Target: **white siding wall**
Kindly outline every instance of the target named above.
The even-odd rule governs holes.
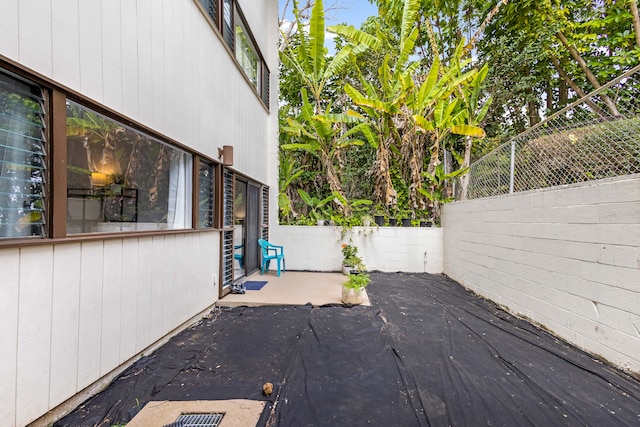
[[[621,368],[640,373],[640,174],[555,189],[529,192],[446,205],[443,216],[444,242],[444,272],[470,289],[540,324],[580,347],[605,358]]]
[[[0,379],[0,426],[24,425],[56,406],[118,367],[216,301],[217,289],[214,279],[219,267],[218,259],[219,233],[195,233],[189,234],[65,244],[0,250],[0,270],[3,276],[0,282]]]
[[[266,110],[197,6],[196,0],[111,0],[107,1],[91,0],[3,0],[0,21],[0,54],[127,116],[217,160],[217,148],[226,145],[234,145],[234,168],[264,183],[269,180],[268,146],[277,143],[277,1],[240,2],[251,30],[271,71],[271,114]]]
[[[201,153],[217,159],[217,148],[227,144],[234,147],[234,169],[261,181],[277,187],[277,81],[278,59],[277,0],[239,1],[271,73],[271,114],[265,109],[194,0],[3,0],[0,16],[0,55],[16,62]],[[219,234],[199,233],[37,246],[19,249],[0,249],[0,426],[24,425],[74,395],[137,354],[216,301],[218,288],[212,281],[219,268]]]
[[[320,226],[278,226],[271,228],[269,241],[274,244],[284,246],[287,269],[317,271],[340,271],[342,262],[341,243],[349,243],[350,238],[359,250],[358,254],[369,270],[377,270],[387,272],[426,272],[436,274],[443,272],[443,252],[442,241],[443,233],[441,228],[401,227],[354,227],[342,237],[340,227]]]

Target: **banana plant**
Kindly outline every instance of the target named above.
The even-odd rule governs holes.
[[[278,204],[280,213],[284,218],[289,219],[290,215],[296,216],[296,213],[293,208],[291,198],[290,196],[291,184],[303,174],[305,166],[297,166],[296,162],[286,153],[288,152],[280,152],[279,183]]]
[[[350,61],[351,56],[362,52],[372,46],[378,46],[378,40],[368,34],[349,26],[340,25],[328,28],[333,32],[347,36],[353,42],[347,44],[333,57],[327,58],[327,50],[325,46],[325,24],[324,9],[322,0],[316,0],[313,6],[308,26],[309,32],[302,31],[303,25],[301,21],[297,0],[293,0],[293,12],[298,30],[295,34],[298,43],[289,43],[285,40],[283,44],[284,48],[280,51],[280,57],[283,63],[289,68],[297,71],[314,100],[314,112],[318,114],[322,112],[322,95],[327,82],[331,81]]]
[[[448,194],[446,185],[448,180],[454,179],[468,173],[469,169],[467,166],[445,174],[444,163],[439,163],[435,168],[433,173],[425,172],[422,173],[423,177],[427,179],[429,189],[421,188],[417,190],[430,200],[434,222],[439,222],[441,211],[441,205],[452,201],[456,198],[452,194]]]
[[[308,101],[306,89],[302,87],[302,105],[299,117],[287,119],[287,125],[281,127],[281,131],[287,133],[295,142],[281,145],[282,150],[302,150],[318,158],[327,180],[330,190],[342,196],[335,201],[337,209],[344,215],[351,215],[350,206],[341,202],[345,195],[335,163],[340,151],[348,147],[363,145],[364,141],[355,137],[362,129],[361,119],[358,115],[351,112],[340,114],[330,113],[331,105],[327,106],[327,111],[320,114],[314,114],[313,107]],[[350,129],[346,129],[347,124],[353,125]]]

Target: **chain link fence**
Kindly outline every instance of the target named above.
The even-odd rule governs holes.
[[[510,140],[471,165],[467,198],[472,199],[594,180],[631,174],[640,173],[640,66],[638,66]]]

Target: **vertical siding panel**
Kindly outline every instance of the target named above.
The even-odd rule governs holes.
[[[3,28],[0,32],[0,51],[6,56],[15,60],[17,60],[19,56],[19,0],[3,0],[2,9],[2,13],[0,13],[0,28]]]
[[[7,420],[9,424],[14,423],[16,402],[16,374],[17,352],[18,318],[19,288],[19,268],[20,262],[19,249],[5,249],[0,251],[0,270],[3,276],[0,282],[0,338],[0,379],[0,403],[0,420]]]
[[[171,0],[164,0],[162,3],[162,38],[165,40],[162,47],[163,51],[162,61],[170,65],[163,67],[163,87],[165,95],[163,104],[165,107],[163,122],[173,138],[178,139],[184,138],[182,132],[178,132],[177,120],[177,114],[181,109],[183,104],[180,100],[181,96],[181,85],[176,86],[176,77],[185,66],[181,53],[189,48],[185,46],[181,46],[182,40],[176,27],[176,23],[178,18],[174,12],[181,7],[177,5],[174,9],[174,3],[179,3]],[[186,2],[179,2],[183,4]]]
[[[76,244],[54,245],[53,284],[53,303],[51,345],[51,368],[50,407],[54,407],[61,403],[76,392],[77,379],[78,345],[78,333],[80,286],[80,266],[77,261],[81,254],[81,244]]]
[[[164,256],[165,246],[165,237],[161,236],[157,236],[152,238],[152,249],[153,267],[151,277],[151,320],[150,329],[152,342],[162,337],[163,333],[162,327],[164,314],[164,299],[166,294],[165,281],[167,269],[166,260]]]
[[[122,285],[121,308],[120,343],[120,363],[124,362],[137,353],[136,343],[136,336],[137,326],[136,319],[138,291],[138,271],[139,259],[138,257],[139,239],[128,239],[123,241],[122,254]]]
[[[121,39],[122,71],[123,113],[130,117],[138,117],[138,27],[136,3],[134,2],[125,1],[121,6],[121,29],[122,35]]]
[[[79,38],[80,60],[80,89],[83,94],[97,101],[102,101],[103,97],[102,76],[102,40],[100,26],[101,28],[101,6],[100,2],[88,1],[79,1]]]
[[[168,129],[165,123],[165,103],[167,99],[167,88],[165,85],[165,63],[164,46],[165,42],[163,12],[163,7],[154,2],[151,8],[151,68],[153,71],[149,77],[152,83],[153,113],[153,127],[165,133]],[[176,64],[168,64],[172,67]]]
[[[138,289],[136,319],[136,343],[137,351],[141,351],[151,343],[151,320],[152,312],[151,308],[152,300],[152,273],[158,264],[158,260],[154,260],[153,255],[153,238],[144,238],[139,240],[138,255]]]
[[[138,21],[137,30],[138,36],[137,40],[138,66],[138,120],[144,124],[152,126],[154,98],[153,97],[153,86],[152,79],[154,72],[152,58],[151,9],[150,0],[139,0],[137,3],[137,11]]]
[[[52,7],[52,50],[53,54],[52,65],[52,75],[54,79],[70,87],[76,88],[80,88],[80,67],[79,44],[79,9],[78,0],[58,0],[51,3]]]
[[[18,310],[17,379],[16,396],[16,424],[21,425],[28,423],[48,410],[49,394],[51,343],[52,283],[53,255],[52,247],[34,247],[20,249],[20,290]]]
[[[176,304],[174,291],[175,285],[173,281],[173,275],[176,265],[176,260],[174,255],[177,237],[176,235],[167,235],[164,240],[164,245],[162,254],[164,274],[159,278],[162,282],[161,286],[163,290],[160,309],[162,310],[160,334],[164,335],[169,329],[176,319],[175,314],[175,310]]]
[[[103,271],[104,253],[103,242],[88,242],[82,244],[80,265],[81,269],[80,312],[80,321],[78,351],[78,390],[87,386],[99,377],[101,363],[102,305]]]
[[[105,375],[113,369],[118,366],[120,351],[120,332],[121,310],[122,276],[122,240],[110,240],[104,242],[103,292],[102,301],[101,368],[101,375]]]
[[[51,34],[51,2],[43,2],[36,0],[21,0],[19,3],[19,58],[21,63],[47,75],[51,75],[52,65]]]
[[[121,40],[121,21],[120,0],[111,0],[102,3],[102,35],[103,97],[105,104],[117,110],[122,110],[122,63]]]

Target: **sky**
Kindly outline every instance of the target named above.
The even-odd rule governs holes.
[[[373,5],[367,0],[323,0],[323,4],[325,8],[325,20],[327,26],[345,22],[359,28],[366,18],[372,15],[377,15],[377,7]],[[287,0],[279,0],[280,8],[280,15]],[[291,10],[293,2],[290,0],[288,10],[289,17],[292,18]]]
[[[359,29],[362,23],[370,16],[377,15],[377,6],[373,5],[367,0],[323,0],[323,5],[325,9],[325,26],[329,26],[344,23],[350,24]],[[333,38],[333,34],[328,33],[325,37],[325,45],[329,50],[329,54],[334,54],[333,44],[328,41]],[[293,1],[289,0],[286,19],[293,20],[292,8]],[[282,10],[287,0],[279,0],[280,16],[282,15]],[[304,0],[299,0],[300,4]]]

